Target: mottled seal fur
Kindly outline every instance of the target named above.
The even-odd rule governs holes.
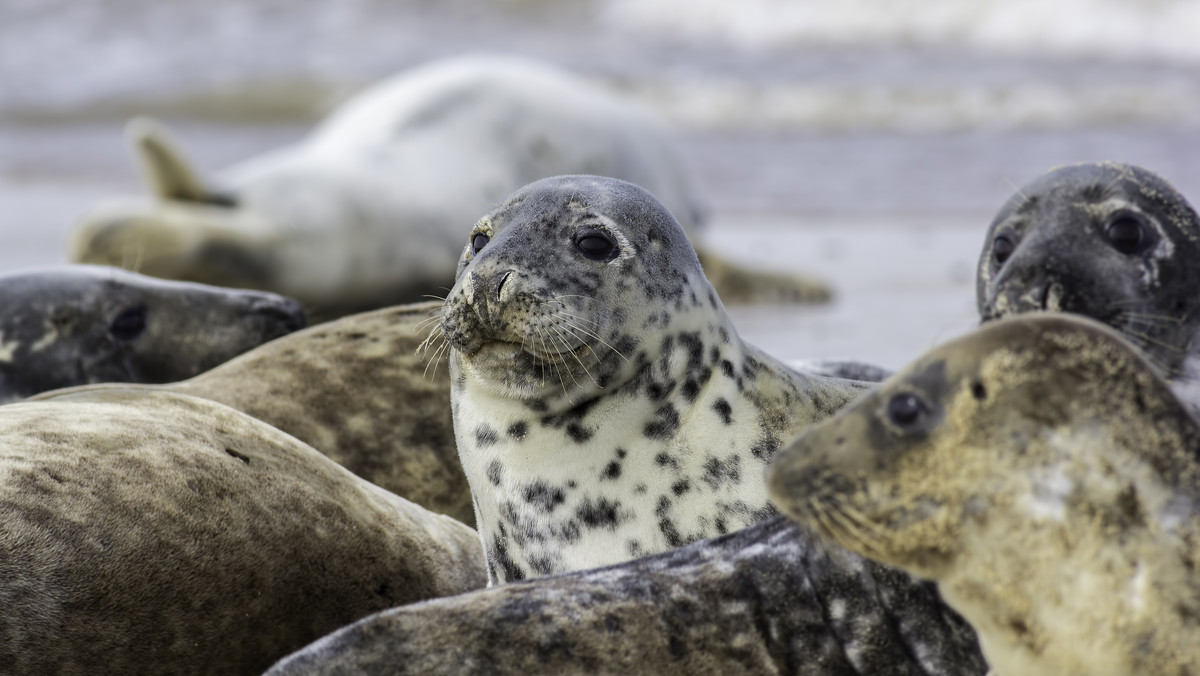
[[[1056,168],[1019,189],[1000,210],[989,228],[977,270],[977,305],[984,320],[1032,310],[1060,311],[1087,315],[1114,328],[1136,345],[1193,407],[1200,407],[1200,284],[1200,220],[1188,201],[1161,177],[1139,166],[1111,163],[1089,163]]]
[[[942,602],[932,585],[860,558],[837,547],[813,546],[806,531],[779,516],[730,535],[615,566],[517,583],[381,612],[328,636],[281,661],[267,673],[271,676],[355,673],[373,676],[412,674],[676,674],[931,675],[962,676],[981,675],[987,670],[971,628]]]
[[[1087,318],[1041,314],[1002,320],[936,349],[827,422],[814,427],[776,458],[769,476],[772,497],[783,511],[855,550],[937,582],[945,600],[976,628],[988,663],[999,676],[1086,674],[1200,674],[1200,511],[1200,429],[1150,365],[1114,331]]]
[[[540,180],[517,192],[472,229],[432,344],[443,338],[449,345],[455,436],[473,496],[492,581],[508,581],[618,562],[736,530],[771,515],[760,473],[781,442],[840,407],[865,385],[797,373],[740,340],[677,221],[650,193],[628,182],[593,176],[567,176]]]
[[[269,293],[236,290],[160,280],[108,267],[75,265],[46,268],[0,275],[0,403],[52,389],[94,382],[168,382],[194,376],[260,344],[305,326],[305,313],[296,301]]]
[[[462,57],[427,64],[367,89],[341,107],[302,142],[247,161],[228,170],[209,189],[158,126],[143,120],[131,125],[129,133],[155,200],[104,203],[88,214],[73,236],[72,259],[130,267],[157,276],[276,291],[298,299],[321,317],[422,300],[426,294],[441,294],[451,282],[462,231],[506,196],[528,182],[557,174],[596,173],[631,180],[658,195],[690,229],[699,223],[705,210],[669,131],[655,117],[632,102],[550,66],[515,58],[490,55]],[[727,283],[728,300],[803,301],[828,299],[829,288],[812,281],[740,267],[710,254],[704,262]]]
[[[0,654],[0,671],[6,674],[191,673],[258,674],[276,660],[339,626],[385,608],[474,589],[486,582],[475,532],[452,519],[426,511],[358,478],[286,434],[218,403],[173,393],[139,391],[113,387],[42,402],[20,402],[0,407]]]
[[[427,333],[423,326],[440,307],[440,302],[428,302],[353,315],[306,329],[257,348],[214,369],[183,382],[145,388],[160,389],[211,399],[253,416],[305,442],[359,476],[424,507],[474,525],[470,491],[456,451],[450,405],[450,381],[446,365],[431,365],[417,349]],[[84,387],[42,394],[39,400],[91,389]]]

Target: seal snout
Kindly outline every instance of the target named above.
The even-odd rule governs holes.
[[[1064,312],[1064,286],[1056,280],[1048,279],[1029,284],[1014,282],[1001,286],[998,292],[993,294],[980,313],[981,322],[986,323],[1010,315],[1034,311]]]
[[[284,335],[305,328],[308,322],[306,313],[302,305],[297,301],[291,298],[273,295],[264,295],[252,299],[247,310],[248,315],[263,319],[270,328],[275,329],[275,335]]]

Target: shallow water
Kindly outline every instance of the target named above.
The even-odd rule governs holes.
[[[0,0],[0,271],[64,261],[69,227],[81,212],[104,197],[141,190],[120,136],[127,115],[150,111],[167,119],[198,166],[208,172],[301,137],[321,113],[357,87],[429,58],[476,50],[515,52],[558,63],[642,100],[674,124],[715,215],[707,238],[733,259],[818,275],[835,286],[838,300],[825,308],[736,308],[735,320],[746,337],[785,359],[854,357],[893,367],[973,324],[973,267],[989,217],[1018,185],[1058,164],[1105,159],[1140,163],[1163,174],[1186,194],[1200,195],[1200,114],[1200,10],[1181,0],[1075,0],[1051,5],[1031,0],[921,0],[832,3],[762,0],[737,3],[660,0],[594,0],[564,3],[533,0],[314,0],[299,8],[284,0],[151,3],[143,0]]]

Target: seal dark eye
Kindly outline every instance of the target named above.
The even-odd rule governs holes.
[[[146,308],[139,305],[122,310],[110,322],[108,328],[109,333],[115,338],[122,341],[131,341],[139,337],[143,332],[146,326]]]
[[[902,393],[893,396],[887,405],[887,415],[891,422],[901,428],[909,427],[922,420],[927,412],[927,407],[921,399],[910,393]]]
[[[993,240],[992,252],[996,262],[1002,264],[1010,257],[1015,249],[1015,245],[1011,239],[1005,235],[999,235]]]
[[[604,236],[596,233],[591,233],[578,238],[575,243],[577,249],[586,257],[590,259],[599,261],[609,259],[616,246],[611,240]]]
[[[1149,238],[1142,223],[1134,217],[1126,215],[1117,217],[1107,226],[1106,235],[1109,243],[1118,251],[1124,254],[1132,254],[1137,253],[1144,249],[1148,243]]]
[[[472,249],[474,254],[478,253],[489,243],[490,239],[488,236],[478,232],[472,239]]]

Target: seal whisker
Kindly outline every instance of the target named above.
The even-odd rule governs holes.
[[[1022,191],[1018,185],[1011,179],[1006,176],[1002,178],[1016,194],[1021,197],[1022,201],[1018,208],[1030,202],[1030,197]]]
[[[1132,328],[1127,326],[1126,331],[1127,335],[1135,336],[1151,344],[1179,353],[1185,353],[1188,351],[1186,347],[1182,347],[1170,344],[1164,341],[1155,338],[1146,333],[1138,331],[1134,331]]]
[[[444,336],[444,332],[441,326],[436,323],[430,330],[429,334],[426,337],[417,347],[414,353],[418,352],[422,354],[426,354],[434,339],[439,336]]]
[[[846,511],[846,507],[839,502],[827,502],[828,513],[831,520],[839,526],[840,532],[854,544],[853,548],[862,551],[872,558],[879,559],[882,552],[876,543],[876,539],[871,538],[869,530],[863,528],[862,524],[851,517]]]
[[[564,353],[571,353],[579,362],[578,356],[574,354],[574,351],[570,350],[568,345],[562,338],[560,333],[558,337],[550,336],[552,342],[556,342],[563,346],[563,352],[559,352],[559,356]],[[580,387],[579,383],[570,369],[568,367],[567,372],[575,384],[576,388]],[[582,361],[579,361],[580,365],[583,366]],[[553,327],[557,333],[557,328]],[[564,362],[566,360],[561,360]],[[590,372],[588,375],[590,376]],[[586,373],[586,366],[585,371]]]
[[[442,318],[440,313],[426,318],[417,323],[414,327],[414,330],[419,332],[428,326],[432,323],[440,321]]]
[[[1131,305],[1143,306],[1145,303],[1144,299],[1126,299],[1124,300],[1118,300],[1110,301],[1106,306],[1106,308],[1112,308],[1120,306]]]
[[[433,375],[436,379],[437,367],[442,357],[448,350],[450,342],[443,337],[443,341],[434,353],[429,362],[427,363],[423,377],[427,376],[430,365],[434,366]]]
[[[580,298],[585,299],[588,303],[598,305],[609,310],[614,310],[613,306],[603,301],[590,296],[575,294],[562,294],[560,295],[554,295],[551,300],[556,301],[567,298]],[[545,303],[549,301],[541,301]]]
[[[567,350],[573,356],[583,369],[585,373],[597,387],[601,387],[598,382],[587,367],[579,357],[575,350],[571,350]],[[559,336],[559,341],[567,348],[567,343],[561,331],[558,327],[554,327],[554,329]],[[587,347],[585,343],[584,347]]]
[[[1171,324],[1180,325],[1185,321],[1182,317],[1174,317],[1163,315],[1158,315],[1128,311],[1119,311],[1115,317],[1118,319],[1129,319],[1146,323],[1154,323]]]
[[[594,333],[589,331],[583,327],[574,324],[568,321],[567,323],[573,330],[577,330],[584,333],[585,335],[595,339],[603,345],[611,350],[627,362],[631,360],[619,350]]]
[[[807,502],[811,507],[813,516],[824,532],[827,538],[831,539],[834,543],[849,549],[859,549],[865,551],[869,551],[866,543],[861,542],[861,538],[852,531],[848,530],[840,521],[834,518],[835,511],[830,504],[818,499],[811,499]]]
[[[601,325],[596,320],[567,312],[561,308],[555,312],[556,314],[574,319],[583,321],[599,329]]]
[[[549,360],[555,372],[556,371],[561,384],[564,396],[569,394],[565,385],[565,381],[562,376],[559,360]],[[539,326],[538,331],[542,344],[544,354],[550,354],[550,350],[546,347],[544,330]],[[548,360],[542,359],[543,363]]]

